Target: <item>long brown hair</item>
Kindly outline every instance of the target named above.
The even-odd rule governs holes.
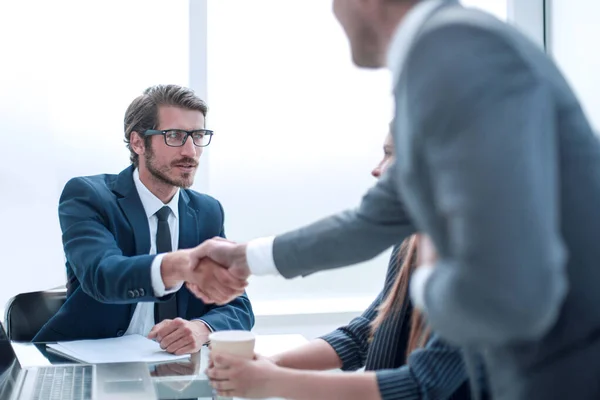
[[[410,279],[417,266],[418,239],[418,235],[413,235],[403,241],[397,254],[397,260],[399,271],[395,281],[388,295],[378,309],[378,314],[371,325],[373,336],[385,319],[394,313],[400,312],[403,306],[408,300],[408,287]],[[409,338],[406,350],[405,359],[413,351],[418,348],[423,347],[429,339],[431,332],[422,313],[417,309],[413,307],[410,323],[410,329]]]

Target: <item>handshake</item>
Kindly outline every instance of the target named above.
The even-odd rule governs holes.
[[[191,292],[205,303],[222,305],[230,302],[244,292],[250,272],[246,259],[246,244],[238,244],[222,238],[218,237],[206,241],[192,249],[179,250],[166,254],[162,260],[161,267],[161,274],[166,290],[173,288],[183,281]]]

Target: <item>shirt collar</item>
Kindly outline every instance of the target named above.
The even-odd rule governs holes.
[[[390,44],[387,55],[387,65],[392,74],[393,80],[393,88],[395,88],[399,80],[402,70],[403,65],[411,46],[421,28],[431,14],[440,6],[444,3],[444,0],[423,0],[411,8],[399,24]]]
[[[152,216],[165,205],[170,208],[176,219],[178,219],[178,206],[180,190],[179,187],[169,203],[165,204],[148,189],[141,181],[139,175],[139,170],[136,168],[133,173],[133,178],[135,186],[146,214],[149,219]]]

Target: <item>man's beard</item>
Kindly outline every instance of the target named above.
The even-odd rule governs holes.
[[[179,179],[173,179],[167,174],[178,164],[189,164],[197,166],[197,161],[191,158],[182,158],[171,163],[171,166],[159,166],[155,165],[155,155],[151,147],[147,147],[145,155],[144,154],[146,166],[153,177],[160,182],[173,186],[186,189],[192,186],[194,179],[195,171],[190,173],[183,173]]]

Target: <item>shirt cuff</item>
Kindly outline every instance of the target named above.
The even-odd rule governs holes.
[[[361,356],[362,352],[359,346],[347,333],[340,329],[339,329],[321,337],[319,339],[323,340],[331,346],[342,362],[341,371],[355,371],[365,366],[364,361]],[[362,332],[359,334],[365,334],[367,338],[370,334],[370,325],[365,325],[369,330],[368,332]]]
[[[251,274],[258,276],[270,275],[281,276],[275,265],[273,254],[273,245],[275,237],[274,236],[251,240],[247,245],[246,250],[246,258]]]
[[[214,329],[205,321],[201,319],[196,319],[193,321],[197,321],[202,323],[209,329],[211,333],[214,332]]]
[[[425,264],[418,267],[413,274],[410,284],[410,295],[413,305],[417,308],[422,310],[426,310],[425,299],[425,290],[427,282],[430,278],[434,270],[432,265]]]
[[[163,257],[167,253],[163,253],[156,256],[153,261],[151,265],[151,278],[152,286],[154,293],[154,297],[162,297],[169,294],[177,292],[183,285],[183,281],[180,282],[174,287],[170,289],[166,289],[164,283],[162,279],[161,270],[161,265]]]
[[[393,400],[397,399],[410,400],[418,400],[423,398],[418,383],[407,366],[394,369],[388,369],[375,371],[378,385],[381,397],[382,400]]]

